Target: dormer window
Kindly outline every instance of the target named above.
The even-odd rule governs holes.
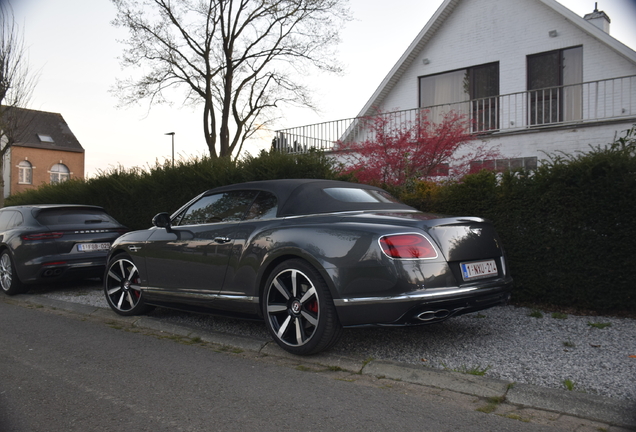
[[[42,134],[37,134],[38,137],[41,142],[52,143],[54,143],[55,142],[51,136],[50,135]]]

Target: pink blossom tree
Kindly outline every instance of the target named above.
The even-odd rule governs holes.
[[[429,111],[423,110],[412,120],[401,120],[398,113],[384,113],[362,120],[365,133],[369,138],[359,141],[339,141],[333,149],[341,152],[341,158],[344,162],[343,174],[354,174],[358,180],[365,183],[377,183],[391,185],[399,185],[411,180],[431,180],[443,177],[459,178],[470,172],[470,161],[494,159],[500,155],[495,149],[487,148],[485,144],[479,141],[477,135],[471,132],[471,122],[465,115],[452,111],[445,114],[440,122],[433,122],[428,117]]]

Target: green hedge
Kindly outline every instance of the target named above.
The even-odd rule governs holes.
[[[636,151],[635,129],[631,129],[626,136],[606,148],[596,148],[587,153],[574,156],[554,156],[534,172],[497,174],[485,171],[466,177],[462,182],[440,187],[420,187],[419,191],[401,191],[400,196],[407,202],[423,210],[458,215],[478,215],[491,220],[495,225],[507,252],[509,265],[515,282],[514,301],[534,303],[603,312],[636,312],[636,281],[632,276],[636,263]]]
[[[203,158],[177,162],[173,168],[169,161],[144,170],[137,168],[129,169],[115,168],[87,180],[73,180],[53,185],[42,185],[41,187],[8,197],[4,203],[8,205],[54,203],[99,205],[103,207],[121,223],[133,229],[143,229],[149,227],[153,216],[162,211],[171,212],[175,211],[193,197],[206,190],[223,185],[248,181],[282,178],[333,178],[333,162],[320,153],[314,152],[304,155],[290,155],[277,152],[263,152],[257,157],[249,156],[239,161],[234,161],[224,158],[219,159]]]

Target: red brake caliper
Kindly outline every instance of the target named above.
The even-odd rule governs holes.
[[[307,304],[306,308],[311,312],[317,314],[318,312],[318,302],[315,300],[314,299],[311,303]]]

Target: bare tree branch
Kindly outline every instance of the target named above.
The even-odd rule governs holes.
[[[13,144],[21,140],[21,136],[28,127],[32,117],[24,109],[28,105],[37,81],[37,74],[29,73],[28,60],[22,36],[15,21],[11,7],[8,2],[0,2],[0,207],[4,206],[4,159]]]
[[[169,103],[174,97],[174,90],[185,91],[185,103],[202,105],[203,131],[211,157],[237,157],[245,141],[266,125],[274,110],[281,104],[292,103],[313,107],[308,87],[300,82],[304,75],[296,73],[308,67],[331,73],[340,73],[340,67],[334,60],[333,49],[339,41],[338,31],[349,17],[344,0],[112,0],[118,12],[114,25],[128,29],[129,37],[125,42],[127,46],[121,58],[122,65],[139,71],[137,77],[118,81],[115,92],[123,106],[145,100],[150,104]]]

